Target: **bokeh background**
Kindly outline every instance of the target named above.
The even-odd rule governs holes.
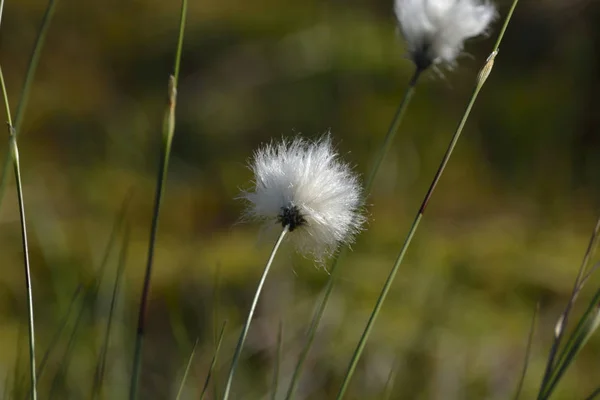
[[[483,90],[379,318],[351,386],[348,399],[381,399],[392,366],[395,372],[393,399],[505,399],[513,395],[523,363],[526,339],[537,302],[540,307],[523,398],[533,398],[539,385],[554,326],[567,299],[600,209],[600,2],[593,0],[522,0],[509,27],[494,69]],[[392,0],[346,1],[219,0],[191,1],[183,53],[173,153],[158,239],[142,377],[142,399],[174,398],[195,339],[199,342],[183,397],[198,398],[214,351],[216,333],[227,320],[223,344],[207,399],[221,393],[235,343],[276,233],[239,220],[244,206],[236,197],[252,178],[245,162],[262,142],[299,134],[314,138],[330,129],[342,156],[366,174],[413,70],[395,28]],[[137,311],[145,263],[167,85],[177,38],[179,2],[154,0],[59,1],[32,90],[19,142],[30,234],[38,360],[52,347],[40,381],[40,399],[88,399],[105,332],[121,249],[128,249],[109,344],[104,398],[127,398]],[[297,399],[330,399],[336,393],[356,343],[423,196],[467,102],[477,72],[492,47],[501,22],[497,20],[488,37],[471,40],[456,69],[424,76],[369,200],[370,224],[347,256],[300,383]],[[328,277],[326,270],[293,253],[292,246],[284,246],[268,279],[235,382],[235,399],[263,399],[270,395],[279,325],[284,327],[278,398],[284,395],[315,306]],[[17,201],[12,177],[0,211],[0,384],[4,398],[24,398],[27,379],[26,307]],[[28,61],[46,5],[44,0],[6,1],[0,34],[0,58],[13,111],[18,103]],[[585,398],[600,382],[600,340],[593,338],[563,380],[555,399]],[[124,225],[111,234],[124,199],[131,194]],[[600,280],[591,279],[575,312],[579,312]],[[509,2],[497,1],[503,19]]]

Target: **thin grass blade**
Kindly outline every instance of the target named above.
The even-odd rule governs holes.
[[[523,367],[517,386],[515,393],[514,400],[518,400],[521,394],[526,375],[528,369],[535,328],[537,320],[537,316],[539,311],[539,302],[534,310],[534,311],[526,345]]]
[[[200,396],[200,400],[203,400],[207,392],[208,388],[211,378],[214,374],[215,368],[218,358],[224,334],[227,321],[225,321],[222,326],[220,333],[217,340],[214,354],[210,365],[204,385]],[[216,394],[215,397],[216,399]]]
[[[180,384],[176,398],[176,400],[180,400],[187,377],[189,373],[198,343],[199,338],[196,338],[195,342],[188,360],[185,371]]]
[[[110,336],[113,319],[118,297],[121,280],[127,263],[127,259],[130,236],[130,227],[126,226],[125,232],[115,278],[109,311],[108,319],[102,347],[100,353],[100,360],[96,370],[93,389],[93,393],[92,397],[95,398],[100,395],[103,386],[108,350],[110,342]]]

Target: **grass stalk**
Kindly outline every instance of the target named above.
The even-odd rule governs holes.
[[[185,371],[180,384],[176,398],[176,400],[180,400],[187,377],[192,364],[193,358],[195,354],[199,339],[200,338],[196,338],[195,342],[188,360]]]
[[[537,315],[539,311],[539,302],[534,310],[534,311],[526,345],[524,359],[523,367],[517,386],[515,393],[514,400],[518,400],[521,394],[529,364],[530,357],[533,340],[537,318]]]
[[[215,368],[219,354],[226,326],[226,320],[223,324],[217,339],[215,349],[207,375],[203,389],[200,396],[200,400],[203,400],[206,394],[211,378],[214,374]],[[216,394],[212,397],[217,399]]]
[[[131,377],[129,399],[133,400],[137,398],[139,379],[141,372],[141,359],[146,323],[146,316],[148,305],[151,277],[154,258],[154,253],[159,221],[159,217],[167,179],[170,154],[175,128],[175,116],[177,89],[187,10],[187,0],[182,0],[179,27],[179,34],[174,66],[174,71],[169,80],[168,101],[163,123],[163,143],[161,149],[160,160],[150,234],[146,268],[139,309],[135,347],[133,359],[133,371]]]
[[[300,379],[306,359],[314,341],[315,335],[323,315],[330,296],[332,292],[337,275],[337,268],[340,259],[347,250],[344,248],[335,254],[329,272],[329,277],[323,292],[322,298],[316,310],[306,336],[306,341],[299,356],[285,399],[288,400],[292,399]],[[365,198],[369,196],[376,177],[383,161],[391,146],[415,91],[418,80],[421,75],[422,71],[417,68],[410,79],[401,101],[397,109],[380,148],[377,154],[373,165],[365,182]]]
[[[284,238],[289,230],[289,226],[287,224],[282,230],[274,246],[267,263],[266,264],[258,285],[245,323],[239,337],[229,372],[228,378],[223,397],[223,400],[228,400],[231,390],[233,379],[246,338],[250,327],[255,310],[267,276],[277,252]]]
[[[21,173],[19,151],[15,132],[12,120],[5,82],[1,68],[0,69],[0,82],[7,115],[9,136],[9,143],[13,164],[14,173],[16,181],[16,187],[18,200],[20,221],[22,237],[22,244],[24,259],[24,270],[26,294],[27,298],[29,339],[30,376],[31,398],[37,400],[37,384],[36,373],[35,350],[35,335],[34,322],[33,299],[28,241],[24,200]]]
[[[17,105],[15,121],[13,128],[15,140],[19,137],[31,89],[40,59],[42,49],[44,45],[49,27],[55,11],[57,0],[49,0],[33,50],[29,61],[24,83],[21,92],[20,100]],[[1,207],[8,182],[9,175],[8,174],[10,164],[13,156],[10,148],[5,155],[4,164],[2,170],[2,174],[0,178],[0,207]]]
[[[130,226],[126,227],[118,263],[109,309],[109,314],[102,347],[101,347],[99,363],[97,367],[93,385],[92,398],[96,398],[101,394],[105,374],[108,349],[110,342],[110,336],[114,314],[116,307],[121,279],[126,266],[128,251],[128,247],[130,235]]]
[[[478,75],[472,94],[459,124],[451,140],[446,152],[423,200],[398,256],[386,280],[349,364],[348,368],[337,396],[338,400],[343,398],[348,387],[372,329],[389,291],[425,212],[434,191],[447,165],[464,127],[479,93],[491,71],[499,48],[500,43],[518,0],[514,0],[513,4],[495,45],[490,55]]]

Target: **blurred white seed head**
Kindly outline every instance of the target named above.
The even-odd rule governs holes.
[[[444,63],[449,66],[454,66],[457,57],[463,49],[463,42],[467,39],[483,34],[496,16],[495,7],[487,0],[395,0],[395,11],[399,24],[400,31],[406,41],[411,57],[417,68],[424,70],[433,64]]]
[[[353,173],[349,165],[341,161],[333,148],[329,134],[314,142],[298,137],[290,141],[284,139],[280,142],[267,144],[256,151],[250,163],[250,167],[254,174],[254,188],[250,191],[243,191],[241,198],[248,201],[246,217],[276,222],[289,227],[290,237],[299,253],[321,262],[334,252],[340,244],[350,244],[365,222],[365,218],[361,213],[362,190],[357,175]]]

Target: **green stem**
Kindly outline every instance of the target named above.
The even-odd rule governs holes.
[[[141,359],[146,323],[146,317],[148,305],[155,246],[158,229],[160,210],[162,203],[168,172],[168,168],[175,127],[175,114],[177,91],[177,86],[187,10],[187,0],[182,0],[179,28],[179,34],[173,74],[169,79],[168,102],[165,114],[163,128],[163,142],[157,179],[157,184],[150,234],[146,268],[139,309],[133,364],[133,371],[131,377],[129,399],[133,400],[137,398],[139,379],[141,372]]]
[[[345,248],[339,251],[334,257],[331,264],[329,278],[325,287],[323,297],[320,302],[314,316],[307,334],[306,342],[299,356],[285,399],[288,400],[292,399],[300,379],[306,359],[314,341],[315,335],[323,315],[335,282],[337,269],[341,257],[345,251]],[[402,121],[404,115],[413,96],[418,79],[422,71],[417,68],[411,78],[387,132],[365,184],[365,198],[369,195],[375,179],[383,161],[390,148],[394,138]]]
[[[479,93],[491,71],[493,66],[494,60],[498,52],[498,48],[507,25],[518,0],[514,0],[513,6],[507,17],[503,28],[492,52],[478,75],[476,83],[468,104],[448,147],[440,165],[416,215],[400,252],[388,276],[355,350],[337,396],[338,400],[342,399],[345,394],[372,329],[402,262],[410,245],[428,205],[434,191],[447,165],[464,127]]]
[[[21,97],[17,107],[14,128],[15,139],[19,137],[22,127],[23,120],[35,74],[38,67],[42,49],[44,45],[47,34],[56,6],[57,0],[49,0],[35,44],[29,62],[24,83],[21,92]],[[9,150],[5,156],[4,164],[2,170],[2,174],[0,178],[0,207],[1,207],[8,180],[8,169],[11,162],[12,154]]]
[[[254,313],[265,281],[272,264],[275,256],[285,236],[289,230],[289,226],[286,225],[283,229],[272,251],[259,282],[245,323],[239,338],[235,351],[229,373],[225,391],[223,396],[223,400],[227,400],[230,394],[234,375],[238,364],[242,349],[246,339]]]
[[[10,109],[5,82],[1,68],[0,69],[0,82],[7,115],[10,147],[13,162],[13,166],[16,182],[22,238],[22,245],[24,256],[24,271],[28,310],[29,345],[31,397],[33,400],[37,400],[37,385],[35,355],[35,336],[32,287],[31,282],[31,274],[25,211],[21,174],[19,152],[15,133],[12,121]]]

